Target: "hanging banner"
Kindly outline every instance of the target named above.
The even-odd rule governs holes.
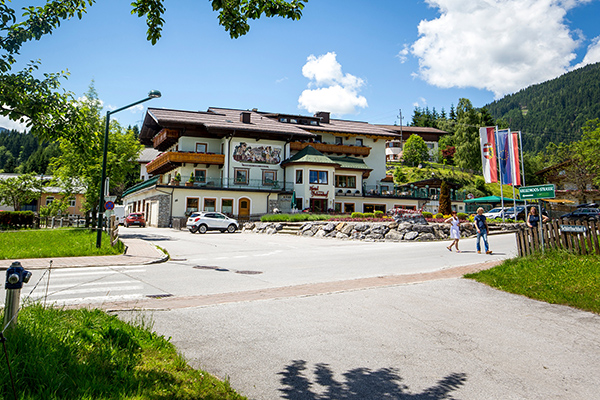
[[[495,138],[495,127],[481,127],[479,132],[480,134],[480,141],[482,161],[482,165],[483,175],[486,183],[494,183],[498,181],[498,177]]]
[[[500,182],[503,184],[513,184],[513,168],[511,164],[511,158],[510,145],[511,142],[510,137],[510,129],[505,129],[503,130],[498,130],[496,133],[496,144],[498,152],[498,160],[500,172]]]
[[[511,132],[510,137],[510,151],[512,174],[512,178],[513,186],[521,186],[522,184],[521,180],[519,154],[519,138],[520,132]]]

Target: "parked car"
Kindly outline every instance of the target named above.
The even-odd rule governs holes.
[[[141,226],[139,227],[144,227],[146,226],[146,222],[144,216],[144,214],[140,212],[135,212],[137,213],[130,213],[125,219],[124,225],[127,227],[134,225]]]
[[[579,220],[592,221],[600,221],[600,208],[579,208],[574,211],[560,216],[561,219]]]
[[[502,215],[506,213],[507,209],[508,208],[496,207],[498,208],[494,208],[483,214],[486,218],[491,219],[502,218]]]
[[[507,219],[518,220],[525,220],[526,216],[526,210],[524,206],[517,206],[515,212],[515,207],[511,207],[505,210],[505,216]]]
[[[198,232],[202,234],[206,233],[209,230],[217,230],[224,232],[232,233],[239,229],[238,221],[219,212],[193,212],[188,219],[186,226],[191,233],[194,233]]]

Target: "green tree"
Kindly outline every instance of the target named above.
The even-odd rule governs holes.
[[[429,150],[423,138],[413,133],[408,139],[404,145],[403,150],[403,160],[406,165],[414,166],[419,164],[429,159]]]
[[[12,71],[22,46],[31,41],[40,39],[45,35],[50,34],[65,20],[73,18],[82,18],[88,7],[94,5],[94,0],[47,0],[38,6],[31,5],[22,7],[22,15],[19,19],[16,11],[8,5],[6,0],[0,0],[0,114],[16,121],[26,122],[32,133],[42,140],[52,140],[60,137],[83,145],[93,133],[86,130],[88,126],[85,120],[79,113],[80,109],[72,94],[60,90],[60,82],[68,77],[68,73],[64,72],[43,74],[43,78],[36,77],[40,62],[31,62],[18,72]],[[307,0],[211,0],[212,8],[219,13],[218,20],[233,39],[248,33],[250,27],[248,21],[258,19],[263,16],[270,17],[277,16],[297,20],[301,18],[303,9]],[[131,4],[133,14],[146,18],[147,29],[147,39],[154,44],[159,40],[164,22],[165,7],[162,0],[136,0]]]
[[[87,129],[92,132],[83,148],[79,143],[61,138],[58,142],[60,147],[61,155],[55,158],[51,164],[55,176],[61,180],[63,189],[68,186],[74,187],[81,186],[85,187],[85,195],[84,210],[89,211],[98,206],[103,142],[104,119],[101,115],[101,106],[96,92],[92,83],[84,98],[80,103],[81,115],[85,115],[89,125]],[[114,191],[123,191],[125,183],[130,175],[138,169],[136,161],[143,147],[139,142],[133,130],[126,130],[115,120],[111,120],[109,131],[107,162],[107,175],[110,179],[111,193],[120,194]]]
[[[456,117],[455,144],[456,152],[454,157],[456,165],[462,168],[476,170],[481,170],[481,158],[479,138],[479,128],[485,126],[491,126],[495,125],[494,120],[486,109],[475,109],[469,99],[461,98],[456,109]]]
[[[393,174],[393,179],[395,184],[401,185],[408,182],[408,177],[406,173],[404,172],[400,166],[396,166],[394,171]]]
[[[5,204],[13,207],[15,211],[19,211],[22,205],[30,202],[34,200],[39,199],[41,195],[42,183],[34,174],[24,174],[16,177],[12,177],[4,179],[0,179],[0,204]]]

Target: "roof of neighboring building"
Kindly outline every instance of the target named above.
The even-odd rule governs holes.
[[[156,184],[160,176],[158,175],[154,177],[137,184],[130,188],[125,191],[122,196],[123,197],[148,187],[152,186]]]
[[[343,157],[337,157],[329,156],[328,158],[335,162],[335,163],[339,164],[339,168],[346,169],[354,169],[367,170],[371,171],[372,169],[361,159],[347,156]]]
[[[450,133],[436,128],[430,127],[403,126],[393,125],[375,125],[385,129],[390,130],[395,132],[410,133],[417,133],[415,134],[422,133],[442,135],[448,134]]]
[[[309,145],[291,157],[285,160],[280,164],[283,166],[292,163],[301,163],[324,164],[330,164],[333,166],[338,166],[339,164],[323,154],[317,150],[313,147]]]
[[[388,140],[392,140],[401,137],[396,133],[391,131],[381,126],[375,125],[365,122],[334,119],[330,119],[329,123],[322,123],[317,126],[305,126],[304,128],[312,132],[318,133],[321,132],[335,134],[342,136],[345,134],[349,134],[363,136],[373,136],[385,138]]]
[[[161,152],[158,150],[151,147],[145,147],[141,152],[137,160],[140,163],[147,163],[151,161],[157,157]]]

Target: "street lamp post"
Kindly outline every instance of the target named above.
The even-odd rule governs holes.
[[[102,232],[102,225],[104,217],[104,198],[107,162],[108,138],[110,119],[110,115],[111,115],[134,106],[152,99],[161,97],[161,92],[157,90],[153,90],[148,93],[148,97],[115,110],[111,111],[107,111],[106,116],[104,137],[102,169],[100,185],[100,192],[98,210],[97,236],[96,247],[101,248]]]

